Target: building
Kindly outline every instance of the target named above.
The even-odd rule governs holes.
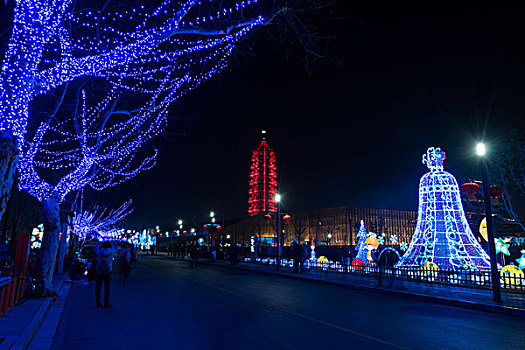
[[[264,215],[268,213],[277,211],[275,196],[277,193],[277,176],[276,159],[274,150],[270,148],[265,139],[266,131],[262,130],[262,140],[258,147],[252,153],[250,172],[249,189],[248,212],[250,216],[260,215]]]
[[[368,232],[373,232],[384,239],[386,245],[394,245],[404,243],[409,244],[415,228],[417,217],[417,211],[406,211],[387,209],[337,207],[301,212],[286,213],[291,217],[289,221],[282,220],[282,242],[286,245],[290,245],[293,239],[300,241],[314,241],[319,245],[353,245],[357,244],[356,235],[362,219]],[[260,215],[243,218],[225,227],[220,234],[223,238],[230,236],[229,240],[242,244],[248,244],[251,236],[258,236],[261,244],[276,244],[277,214],[273,214],[270,219]]]

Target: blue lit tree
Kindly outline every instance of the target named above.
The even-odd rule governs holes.
[[[156,150],[150,148],[148,143],[161,131],[166,118],[161,114],[157,113],[154,105],[137,112],[119,109],[119,99],[106,97],[99,103],[94,103],[92,108],[88,106],[85,90],[80,90],[75,104],[63,106],[49,114],[49,118],[38,127],[31,142],[25,141],[21,150],[18,168],[20,173],[19,188],[37,198],[43,204],[45,233],[43,237],[39,260],[45,291],[49,291],[52,286],[52,279],[60,229],[60,205],[69,194],[82,190],[87,187],[98,190],[117,185],[152,167],[155,163]],[[91,220],[98,219],[95,215]],[[80,218],[87,219],[88,215]]]
[[[29,119],[37,117],[30,107],[37,98],[55,93],[65,85],[80,78],[87,77],[101,80],[121,91],[134,91],[149,97],[152,103],[164,104],[157,112],[165,112],[169,103],[224,69],[236,43],[259,26],[282,22],[293,23],[288,35],[307,48],[306,52],[315,52],[313,45],[316,41],[300,20],[296,20],[298,12],[306,13],[308,9],[318,12],[324,0],[223,0],[154,0],[150,1],[134,0],[121,1],[113,0],[18,0],[14,3],[12,33],[2,62],[0,76],[0,170],[0,217],[5,209],[18,160],[17,150],[22,149]],[[201,67],[210,67],[203,75]]]
[[[365,264],[367,261],[367,254],[368,250],[366,248],[367,230],[366,232],[365,226],[363,220],[361,220],[359,231],[358,230],[357,237],[358,241],[356,249],[357,253],[355,259],[361,259]]]
[[[395,266],[398,267],[421,267],[428,262],[434,263],[440,268],[458,270],[462,269],[475,270],[490,270],[490,258],[482,248],[471,231],[463,209],[458,185],[453,175],[448,172],[444,171],[443,164],[446,154],[439,148],[430,147],[423,157],[423,162],[431,170],[421,178],[419,188],[419,203],[417,225],[412,239],[407,251]]]
[[[322,0],[271,1],[267,0],[184,1],[154,0],[147,2],[136,0],[121,1],[111,0],[19,0],[14,3],[13,29],[2,63],[0,77],[0,141],[2,148],[0,163],[0,216],[5,209],[16,167],[19,162],[20,188],[43,201],[46,229],[42,250],[48,288],[50,283],[58,239],[59,205],[68,194],[88,186],[99,189],[118,184],[153,166],[156,152],[141,158],[142,147],[166,126],[169,104],[225,69],[237,43],[257,28],[284,18],[284,22],[297,23],[293,12],[310,8],[315,10]],[[81,113],[71,112],[72,117],[66,120],[61,116],[64,104],[70,104],[68,87],[87,80],[96,87],[82,103]],[[39,102],[58,99],[57,107],[40,123],[37,116]],[[293,27],[299,42],[308,47],[315,41],[303,25]],[[42,174],[58,170],[64,171],[54,182]],[[35,132],[28,131],[28,125],[38,126]],[[97,102],[86,105],[88,99]]]
[[[100,206],[96,206],[90,210],[83,211],[80,208],[79,212],[75,213],[71,222],[72,229],[78,235],[80,240],[91,239],[99,240],[118,239],[121,235],[122,231],[118,228],[117,224],[134,210],[130,206],[133,201],[129,200],[124,203],[118,208],[114,210],[109,210]]]

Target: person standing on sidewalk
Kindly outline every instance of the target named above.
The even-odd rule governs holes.
[[[96,249],[97,257],[96,280],[96,288],[95,293],[96,303],[96,307],[112,308],[112,306],[109,302],[110,285],[111,275],[113,268],[113,258],[114,252],[111,243],[108,241],[106,241],[101,244],[97,244]],[[104,304],[102,304],[100,300],[100,296],[102,285],[104,283]]]

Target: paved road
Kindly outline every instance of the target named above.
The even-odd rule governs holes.
[[[192,271],[186,263],[158,257],[143,256],[126,286],[119,286],[115,276],[112,287],[113,309],[98,309],[94,307],[93,284],[75,283],[70,292],[55,339],[54,349],[172,349],[400,349],[525,349],[525,320],[518,317],[473,311],[390,296],[365,293],[338,287],[201,265]]]

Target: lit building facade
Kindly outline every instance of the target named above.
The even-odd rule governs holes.
[[[290,245],[293,239],[301,242],[308,241],[315,241],[319,245],[357,245],[356,235],[359,229],[359,224],[363,219],[367,231],[376,233],[378,237],[382,237],[386,245],[398,245],[404,242],[409,244],[416,226],[417,216],[417,211],[408,211],[387,209],[340,207],[308,211],[287,213],[292,217],[289,221],[282,220],[281,225],[283,232],[281,236],[283,245]],[[261,218],[257,216],[251,216],[231,224],[223,229],[222,235],[229,235],[232,242],[248,244],[251,236],[258,236],[260,244],[276,244],[277,215],[272,213],[271,218]]]

